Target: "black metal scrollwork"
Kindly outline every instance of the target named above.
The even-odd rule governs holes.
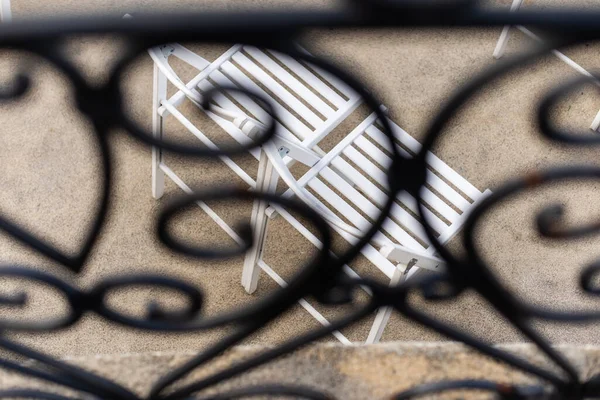
[[[401,400],[456,389],[481,389],[507,399],[600,397],[598,376],[582,382],[574,367],[530,326],[533,318],[567,322],[600,319],[600,312],[561,312],[535,307],[519,300],[496,279],[477,250],[473,230],[490,209],[516,193],[556,181],[572,179],[600,179],[600,167],[578,166],[551,169],[505,183],[473,210],[464,229],[465,256],[454,256],[438,242],[434,230],[425,222],[425,229],[431,242],[449,267],[445,273],[392,288],[368,279],[351,279],[342,273],[342,266],[354,259],[385,222],[398,192],[405,190],[418,199],[421,217],[427,222],[424,202],[421,195],[426,179],[425,156],[440,137],[444,127],[461,106],[487,84],[519,66],[532,61],[554,48],[600,37],[600,12],[547,11],[511,13],[480,8],[475,1],[431,1],[353,0],[341,11],[281,12],[257,12],[249,19],[248,14],[210,12],[195,14],[139,17],[124,21],[105,18],[24,22],[0,26],[0,47],[18,49],[38,55],[65,74],[72,84],[80,112],[89,118],[101,155],[102,187],[93,222],[80,250],[70,256],[1,215],[0,230],[76,273],[83,268],[104,224],[111,201],[112,160],[107,137],[112,128],[120,128],[141,142],[192,157],[212,157],[246,152],[248,148],[229,148],[220,152],[156,139],[125,114],[121,85],[123,72],[146,49],[167,42],[241,42],[282,52],[331,72],[361,95],[366,105],[378,114],[389,142],[393,161],[388,172],[391,193],[380,215],[361,239],[337,259],[330,256],[331,236],[329,225],[315,211],[297,201],[284,199],[276,195],[223,188],[178,199],[160,212],[157,237],[172,250],[194,257],[214,258],[243,253],[253,244],[249,227],[241,229],[244,245],[221,253],[180,243],[165,229],[170,219],[184,207],[198,200],[235,199],[244,201],[263,200],[281,205],[305,217],[317,230],[323,245],[312,261],[308,262],[286,287],[244,309],[206,319],[202,317],[203,295],[199,289],[179,280],[161,276],[139,274],[111,277],[84,291],[48,273],[21,266],[8,265],[0,268],[0,277],[16,277],[50,286],[62,294],[69,306],[69,314],[54,320],[26,322],[0,318],[0,332],[61,330],[76,323],[86,313],[95,313],[110,321],[134,328],[156,331],[196,331],[223,325],[235,326],[235,332],[156,381],[147,399],[203,399],[203,390],[295,350],[363,318],[382,306],[391,306],[409,318],[547,382],[546,386],[516,387],[488,381],[466,380],[423,385],[395,396]],[[524,24],[562,34],[563,42],[552,42],[540,50],[493,67],[462,86],[431,121],[421,152],[411,159],[403,157],[395,147],[390,127],[375,97],[352,75],[324,60],[297,51],[292,43],[304,30],[316,27],[483,27]],[[196,368],[208,362],[282,314],[304,296],[312,295],[322,303],[336,304],[351,301],[354,288],[367,286],[373,295],[367,304],[327,326],[296,338],[217,373],[175,389],[170,388]],[[453,298],[466,289],[475,290],[554,362],[563,373],[541,368],[449,326],[411,307],[406,298],[415,290],[431,301]],[[0,358],[1,368],[53,383],[101,399],[137,399],[141,398],[122,386],[8,339],[0,334],[0,348],[37,361],[45,368],[26,366]],[[105,84],[92,87],[75,67],[59,52],[64,40],[75,34],[105,34],[121,35],[129,43],[128,53],[119,61]],[[171,312],[150,303],[145,318],[133,318],[110,308],[104,299],[112,291],[138,285],[173,289],[188,298],[187,306]],[[560,97],[585,81],[575,80],[549,93],[541,102],[538,111],[540,132],[550,139],[573,145],[600,144],[600,138],[561,132],[552,125],[549,111]],[[561,225],[562,208],[551,206],[538,215],[539,234],[552,237],[576,237],[600,231],[599,221],[583,227],[568,228]],[[262,385],[221,393],[210,398],[239,398],[261,395],[285,395],[320,400],[333,397],[306,387]],[[75,398],[29,389],[0,390],[0,398],[70,399]],[[11,101],[26,92],[30,78],[19,74],[11,87],[0,94],[1,101]],[[592,282],[600,267],[596,262],[581,274],[581,286],[590,294],[600,291]],[[0,304],[7,307],[23,307],[27,302],[27,293],[0,297]],[[272,127],[252,145],[257,146],[270,140],[275,131]],[[210,92],[203,107],[209,107]]]

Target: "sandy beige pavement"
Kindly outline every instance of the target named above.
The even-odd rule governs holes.
[[[76,249],[92,217],[98,186],[98,155],[87,122],[76,113],[68,81],[43,61],[35,60],[34,85],[27,97],[15,104],[2,105],[2,132],[0,139],[1,188],[0,211],[70,251]],[[163,200],[153,200],[150,190],[150,149],[122,132],[114,131],[109,140],[115,163],[112,205],[106,225],[83,272],[76,276],[0,234],[0,260],[1,264],[26,264],[61,276],[84,288],[100,280],[121,273],[146,272],[178,277],[205,290],[207,316],[242,306],[275,288],[274,282],[262,277],[258,293],[247,296],[240,284],[242,258],[212,263],[189,259],[167,250],[155,237],[155,220],[162,205],[180,191],[169,182]],[[422,139],[428,122],[453,91],[483,69],[495,63],[491,55],[500,30],[429,30],[313,31],[304,36],[303,43],[316,54],[326,56],[360,76],[378,94],[396,122],[417,139]],[[597,164],[597,150],[567,148],[542,140],[535,123],[536,99],[555,84],[576,74],[556,58],[549,56],[521,68],[483,89],[452,122],[436,147],[436,154],[480,189],[493,188],[509,178],[551,166],[576,162]],[[534,229],[536,211],[546,204],[556,202],[568,205],[570,221],[584,221],[599,214],[598,184],[574,182],[545,190],[527,192],[493,210],[478,231],[477,238],[484,257],[507,285],[530,302],[565,309],[581,307],[597,309],[596,300],[588,298],[577,289],[578,274],[585,265],[599,256],[596,236],[572,242],[541,240]],[[74,355],[202,349],[229,331],[220,329],[190,334],[143,333],[111,324],[90,314],[74,327],[62,332],[17,336],[24,342],[60,355]],[[458,302],[427,304],[416,298],[414,304],[474,334],[494,343],[524,340],[476,295],[468,292]],[[125,1],[59,0],[48,2],[13,0],[14,20],[51,15],[105,12],[118,14],[162,8],[206,7],[201,1],[164,2],[135,0]],[[279,218],[270,224],[266,260],[285,275],[297,268],[311,255],[313,248]],[[91,79],[104,79],[109,64],[118,57],[118,42],[113,38],[77,38],[69,43],[68,53]],[[152,63],[145,55],[124,76],[127,104],[134,117],[148,128],[151,119]],[[236,182],[227,168],[215,162],[189,160],[168,154],[168,163],[190,182],[201,187]],[[319,325],[298,306],[246,342],[253,343],[277,343]],[[558,107],[557,115],[561,122],[585,131],[600,107],[592,89],[584,88]],[[183,217],[175,230],[188,239],[216,245],[230,242],[227,236],[197,209]],[[575,327],[539,322],[539,328],[556,343],[599,343],[595,325]],[[442,337],[394,314],[382,340],[438,340]],[[31,303],[22,317],[38,319],[62,311],[62,302],[44,288],[35,289]],[[143,289],[112,297],[111,303],[135,313],[154,293]],[[598,46],[594,44],[567,50],[568,54],[589,69],[597,65]],[[214,206],[230,222],[250,215],[250,204],[221,203]],[[283,5],[329,7],[336,3],[257,0],[243,3],[252,7]],[[26,56],[4,51],[0,66],[6,78]],[[532,42],[515,30],[508,45],[508,56],[531,46]],[[372,318],[343,330],[353,341],[366,338]],[[365,113],[360,109],[334,133],[339,137],[350,130]],[[197,47],[208,60],[214,60],[226,47]],[[170,122],[169,134],[182,135],[181,128]],[[348,312],[348,308],[324,311],[328,316]],[[245,158],[240,161],[252,171],[256,162]],[[358,270],[366,270],[364,260],[357,260]],[[240,7],[240,2],[228,1],[226,7]],[[4,282],[5,289],[12,289],[15,282]],[[451,247],[459,250],[459,240],[453,240]],[[214,126],[199,120],[209,132]],[[175,304],[182,300],[165,295]],[[589,7],[592,1],[578,3]]]

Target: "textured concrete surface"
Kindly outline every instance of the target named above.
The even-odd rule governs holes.
[[[392,343],[367,346],[345,346],[338,344],[324,344],[312,346],[251,371],[241,376],[223,382],[199,394],[203,398],[211,394],[258,385],[302,385],[321,391],[339,399],[389,399],[392,395],[420,384],[459,379],[483,379],[503,383],[528,385],[541,383],[533,377],[482,356],[458,344],[445,342],[417,343]],[[193,352],[153,352],[144,354],[130,354],[71,357],[63,360],[106,377],[141,395],[147,395],[152,385],[160,377],[193,356]],[[269,349],[261,346],[241,346],[233,349],[208,365],[192,372],[182,383],[191,383]],[[587,379],[598,373],[600,350],[597,346],[561,346],[560,350],[580,371],[582,379]],[[537,353],[533,346],[518,344],[500,346],[500,348],[547,370],[556,371],[555,367]],[[0,384],[2,388],[22,387],[25,383],[30,388],[40,387],[49,390],[61,390],[38,382],[24,381],[20,377],[0,371]],[[477,391],[448,391],[444,395],[434,397],[452,399],[465,398],[474,399],[491,398],[487,394]],[[36,362],[26,361],[25,366],[35,366]]]
[[[21,60],[34,70],[34,87],[23,101],[2,106],[3,127],[0,142],[1,187],[0,210],[68,251],[76,249],[89,221],[98,189],[96,150],[89,135],[90,125],[73,110],[73,100],[68,81],[44,62],[6,51],[1,59],[2,77],[7,81]],[[154,222],[163,203],[180,191],[169,182],[164,199],[157,201],[150,196],[150,149],[118,130],[109,138],[115,164],[112,206],[105,228],[83,273],[76,276],[0,234],[0,263],[23,264],[49,271],[87,288],[100,280],[120,273],[146,272],[178,277],[202,288],[206,294],[205,314],[211,315],[243,305],[275,288],[275,284],[263,277],[258,293],[249,297],[240,286],[242,258],[216,262],[191,260],[166,250],[156,239]],[[433,30],[313,31],[302,40],[311,51],[328,57],[363,78],[389,108],[393,119],[416,138],[422,138],[428,122],[451,93],[476,73],[496,62],[491,56],[500,29],[474,30]],[[553,85],[576,74],[565,65],[551,56],[522,68],[486,88],[451,122],[435,152],[480,189],[493,188],[510,177],[557,164],[577,162],[597,164],[597,155],[594,149],[566,148],[541,139],[534,120],[536,99]],[[597,303],[577,290],[577,275],[586,264],[598,257],[596,237],[570,242],[541,240],[534,231],[534,214],[545,204],[556,202],[567,204],[571,221],[581,221],[598,214],[597,184],[573,183],[521,195],[495,209],[477,232],[482,252],[495,271],[510,288],[530,302],[558,308],[597,308]],[[205,348],[228,332],[223,329],[191,334],[165,334],[143,333],[112,325],[91,314],[74,327],[63,332],[18,336],[19,340],[58,355],[75,355],[161,351],[189,351]],[[458,302],[429,304],[417,298],[414,303],[434,315],[494,343],[524,340],[476,295],[467,292]],[[57,0],[52,2],[14,0],[14,20],[35,16],[104,12],[120,14],[164,6],[167,2],[151,1],[106,2]],[[313,248],[279,218],[271,223],[265,259],[286,277],[310,256]],[[89,79],[104,79],[107,68],[118,56],[119,41],[109,38],[76,38],[68,43],[68,53]],[[127,104],[134,117],[149,128],[153,69],[149,57],[143,57],[124,77]],[[190,160],[167,155],[169,165],[194,185],[202,187],[236,182],[227,168],[214,162]],[[298,306],[247,342],[276,344],[319,325]],[[560,106],[556,116],[567,125],[586,130],[600,106],[593,91],[586,87]],[[201,211],[191,211],[176,228],[178,235],[199,243],[220,244],[231,242]],[[575,327],[539,322],[536,326],[555,343],[599,343],[595,324]],[[17,316],[34,319],[63,311],[62,300],[46,289],[33,286],[31,304]],[[439,336],[395,314],[382,340],[442,340]],[[114,295],[113,304],[130,312],[140,312],[146,300],[162,293],[145,289]],[[594,68],[599,48],[592,44],[566,51],[585,67]],[[230,223],[249,215],[250,205],[225,203],[213,205]],[[507,56],[528,48],[533,42],[514,30],[508,45]],[[344,330],[351,340],[365,339],[371,322],[372,317]],[[216,59],[225,46],[196,48],[206,59]],[[361,109],[335,132],[337,138],[361,120]],[[203,2],[168,2],[170,8],[205,7]],[[361,259],[355,265],[360,272],[377,274]],[[169,135],[182,135],[181,128],[171,121],[168,125]],[[345,308],[332,310],[319,307],[329,317],[349,311]],[[197,124],[210,133],[215,127],[199,117]],[[260,7],[272,6],[275,2],[258,0],[248,4]],[[251,159],[240,160],[252,172],[257,167]],[[14,283],[3,279],[3,288],[14,289]],[[311,6],[336,5],[314,1]],[[277,2],[286,7],[300,2]],[[459,251],[459,239],[450,244]],[[233,0],[226,5],[239,7]]]

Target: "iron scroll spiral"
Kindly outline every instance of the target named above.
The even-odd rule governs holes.
[[[250,147],[227,148],[221,152],[158,140],[129,118],[124,109],[121,83],[124,70],[148,48],[168,42],[240,42],[279,51],[321,68],[341,79],[361,96],[368,107],[378,114],[391,149],[392,164],[387,172],[391,194],[376,221],[356,245],[337,258],[330,257],[331,233],[328,225],[311,207],[275,195],[222,187],[177,199],[160,212],[157,234],[161,241],[174,251],[205,260],[245,252],[254,240],[247,227],[241,230],[244,245],[223,253],[183,245],[170,236],[166,228],[170,219],[194,201],[214,199],[262,200],[278,204],[305,217],[317,231],[323,246],[285,288],[242,310],[205,319],[203,313],[203,291],[177,279],[149,274],[110,276],[85,291],[52,274],[23,266],[6,264],[0,268],[0,277],[17,277],[46,285],[63,294],[71,312],[61,318],[25,323],[0,316],[0,348],[37,361],[43,368],[22,365],[2,357],[0,368],[35,378],[81,393],[81,397],[65,396],[29,388],[0,390],[0,398],[29,398],[55,400],[84,398],[137,399],[142,398],[121,385],[8,339],[6,332],[40,332],[62,330],[75,324],[87,313],[94,313],[111,322],[133,328],[154,331],[199,331],[219,326],[234,326],[234,332],[155,382],[147,399],[204,399],[203,390],[291,352],[370,315],[377,307],[390,306],[405,316],[511,366],[541,379],[546,385],[519,387],[494,382],[470,380],[426,384],[396,395],[397,400],[457,389],[484,390],[506,399],[539,399],[600,397],[600,376],[582,382],[576,368],[530,326],[533,318],[574,323],[600,319],[600,312],[568,313],[534,307],[516,298],[492,273],[474,243],[474,229],[487,212],[516,193],[561,180],[579,179],[600,180],[600,167],[574,166],[550,169],[507,182],[475,208],[466,223],[463,237],[467,255],[455,256],[441,245],[427,220],[422,193],[426,179],[425,156],[441,136],[444,127],[462,105],[488,83],[556,48],[600,38],[600,12],[546,11],[512,13],[481,8],[472,0],[443,1],[353,0],[340,10],[295,12],[260,11],[249,17],[248,13],[218,12],[164,16],[140,16],[126,21],[97,17],[87,19],[20,22],[0,26],[0,46],[30,52],[44,59],[68,78],[76,97],[78,110],[90,120],[94,129],[90,133],[100,149],[102,189],[95,208],[95,218],[80,250],[70,256],[0,214],[0,229],[46,257],[61,264],[76,274],[83,269],[102,229],[111,203],[113,170],[109,139],[117,127],[140,142],[191,157],[214,157],[246,152]],[[380,102],[351,74],[325,60],[298,51],[294,44],[301,33],[311,28],[444,27],[486,27],[506,25],[527,25],[561,34],[562,42],[547,42],[548,46],[485,71],[457,90],[430,123],[421,151],[410,160],[396,150],[389,125],[379,106]],[[448,266],[446,273],[393,288],[368,279],[348,278],[341,268],[356,257],[388,218],[396,194],[404,190],[416,197],[428,237]],[[312,296],[326,304],[350,303],[354,289],[367,286],[373,295],[367,304],[327,326],[303,335],[200,380],[172,387],[195,369],[202,366],[274,320],[303,297]],[[431,301],[452,299],[468,288],[474,290],[550,358],[561,372],[541,368],[447,325],[411,307],[406,298],[415,291]],[[61,52],[64,42],[73,35],[109,34],[121,36],[129,44],[128,51],[110,73],[110,78],[100,86],[92,86]],[[150,303],[145,318],[132,318],[110,308],[105,299],[109,292],[133,285],[173,289],[188,298],[188,306],[172,312]],[[577,79],[550,92],[540,103],[538,112],[540,132],[548,138],[569,145],[592,145],[600,143],[600,138],[583,139],[577,135],[560,131],[552,124],[549,109],[569,90],[583,83]],[[305,387],[265,384],[214,395],[213,399],[230,399],[264,395],[284,395],[312,399],[328,399],[334,396]],[[600,221],[581,227],[563,227],[560,207],[550,206],[537,216],[540,235],[568,238],[599,232]],[[23,73],[15,77],[13,85],[0,94],[0,101],[13,101],[26,92],[32,78]],[[592,284],[600,264],[595,263],[586,268],[581,276],[581,288],[594,295],[600,291]],[[27,304],[27,293],[0,296],[0,305],[16,308]],[[272,138],[273,126],[251,146],[259,146]],[[256,93],[245,93],[267,103]],[[203,107],[210,107],[210,92]]]

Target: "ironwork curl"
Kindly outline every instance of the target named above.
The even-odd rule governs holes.
[[[147,399],[203,399],[203,390],[272,360],[366,317],[379,307],[390,306],[412,320],[543,380],[547,384],[518,387],[487,381],[453,381],[423,385],[395,395],[398,400],[455,389],[481,389],[507,399],[539,399],[600,397],[600,376],[581,381],[575,367],[528,324],[532,318],[569,322],[599,320],[600,312],[558,312],[529,305],[518,299],[494,276],[476,248],[473,231],[487,212],[511,195],[562,179],[600,179],[600,167],[580,166],[549,169],[505,183],[476,207],[466,222],[463,237],[467,255],[458,258],[441,245],[427,221],[422,193],[426,178],[426,157],[457,110],[483,87],[508,72],[547,53],[550,49],[600,38],[600,12],[555,11],[511,13],[480,8],[475,1],[353,0],[340,11],[281,12],[263,11],[252,14],[209,12],[200,14],[144,16],[125,21],[106,18],[20,22],[0,26],[0,47],[26,51],[41,57],[66,76],[72,85],[78,110],[92,122],[92,135],[101,153],[101,192],[95,208],[95,217],[79,251],[69,255],[0,214],[0,230],[75,273],[82,270],[105,222],[112,194],[112,156],[107,142],[114,128],[120,128],[140,142],[191,157],[213,157],[243,153],[247,147],[228,148],[220,152],[155,139],[129,118],[123,107],[122,78],[130,64],[148,48],[168,42],[241,42],[282,52],[333,73],[362,96],[365,104],[378,114],[390,146],[392,163],[388,171],[390,195],[375,222],[358,242],[338,258],[330,257],[331,235],[329,226],[316,212],[301,203],[270,194],[222,188],[181,198],[164,208],[160,214],[157,235],[167,247],[192,257],[218,258],[242,253],[251,247],[253,239],[247,227],[242,229],[243,246],[219,252],[180,243],[166,229],[171,218],[194,201],[217,199],[260,200],[278,204],[304,216],[319,231],[323,245],[314,258],[302,268],[287,287],[242,310],[203,320],[202,315],[203,293],[182,280],[149,274],[110,277],[84,291],[53,275],[31,268],[10,265],[0,268],[0,277],[20,278],[51,286],[65,297],[70,313],[55,320],[28,322],[0,318],[0,349],[39,361],[43,368],[28,367],[1,357],[0,367],[98,398],[141,399],[125,387],[6,338],[10,331],[40,332],[64,329],[76,323],[86,313],[95,313],[112,322],[139,329],[158,331],[196,331],[223,325],[235,325],[236,331],[156,381]],[[487,27],[524,24],[561,34],[562,42],[549,42],[544,48],[490,68],[457,90],[432,120],[420,152],[412,160],[401,156],[394,145],[391,129],[374,96],[354,76],[327,61],[298,51],[293,43],[304,30],[322,27],[344,28],[407,27]],[[342,273],[342,266],[354,259],[380,228],[390,212],[396,194],[404,190],[416,196],[429,240],[448,265],[447,272],[392,288],[370,279],[352,279]],[[329,325],[303,335],[203,379],[172,389],[175,383],[277,318],[299,299],[311,295],[324,304],[350,303],[355,288],[367,287],[373,294],[369,302]],[[407,300],[410,293],[418,292],[430,301],[453,299],[466,289],[473,289],[552,360],[563,373],[539,367],[458,330],[412,307]],[[129,49],[110,72],[110,78],[102,85],[92,86],[60,51],[64,41],[73,35],[109,34],[123,36]],[[133,285],[169,288],[186,296],[189,305],[173,312],[164,310],[156,303],[149,304],[146,318],[130,318],[106,306],[105,298],[109,292]],[[562,95],[585,82],[579,79],[550,91],[540,103],[538,117],[540,132],[549,139],[575,146],[600,143],[599,137],[585,138],[557,130],[552,123],[549,112]],[[543,236],[566,238],[583,236],[600,230],[600,223],[567,229],[561,225],[561,209],[551,205],[538,215],[538,229]],[[238,398],[260,395],[289,395],[311,399],[329,399],[332,395],[299,386],[260,385],[218,394],[211,398]],[[0,398],[29,398],[59,400],[80,398],[29,389],[0,390]],[[10,87],[0,93],[0,101],[12,101],[24,94],[33,78],[21,72]],[[597,261],[582,271],[580,284],[588,293],[597,294],[600,290],[592,282],[600,267]],[[27,293],[0,296],[2,306],[17,308],[27,304]],[[267,142],[275,132],[272,125],[253,147]],[[209,107],[210,92],[201,106]],[[268,105],[257,94],[247,93]]]

